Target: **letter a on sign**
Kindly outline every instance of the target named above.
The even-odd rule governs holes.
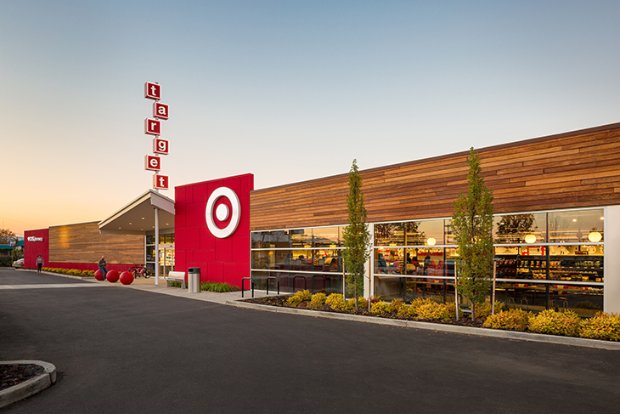
[[[154,135],[160,135],[161,129],[161,123],[159,120],[151,119],[147,118],[146,120],[145,118],[145,134]]]
[[[169,106],[166,104],[155,102],[153,108],[153,116],[156,118],[167,120],[169,117]]]
[[[146,82],[145,85],[145,98],[151,99],[158,100],[161,98],[161,87],[159,84],[151,82]]]

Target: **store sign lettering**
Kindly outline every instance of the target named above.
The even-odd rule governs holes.
[[[43,237],[30,236],[26,239],[30,242],[43,242]]]
[[[154,135],[160,135],[161,129],[161,124],[159,120],[151,119],[147,118],[146,120],[145,118],[145,134]]]
[[[159,103],[161,102],[155,102],[153,106],[153,116],[156,118],[167,120],[169,117],[169,108],[167,104]]]
[[[158,138],[153,139],[153,152],[157,154],[167,155],[169,151],[169,142],[166,140]]]
[[[161,98],[161,88],[159,84],[154,83],[150,82],[146,82],[145,85],[145,98],[151,99],[158,100]]]
[[[156,189],[168,189],[168,176],[155,174],[153,177],[153,187]]]
[[[161,162],[160,157],[156,156],[146,155],[145,158],[145,169],[148,170],[155,171],[159,171],[161,168]]]

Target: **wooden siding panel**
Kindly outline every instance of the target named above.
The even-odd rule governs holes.
[[[98,222],[90,222],[70,225],[49,227],[49,246],[50,262],[57,262],[96,263],[103,254],[106,258],[107,263],[144,263],[144,236],[135,234],[119,234],[99,231]]]
[[[502,145],[479,150],[482,172],[488,185],[494,192],[495,212],[527,211],[620,204],[620,123],[586,130]],[[451,216],[454,202],[458,195],[466,190],[466,152],[361,171],[369,222]],[[346,199],[348,189],[347,174],[340,175],[267,189],[255,190],[251,196],[251,229],[283,228],[341,224],[347,222]]]

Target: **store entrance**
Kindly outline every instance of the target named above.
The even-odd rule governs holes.
[[[159,267],[159,275],[163,277],[167,276],[170,271],[174,270],[175,262],[175,254],[174,233],[168,234],[160,234],[159,241],[159,250],[157,256],[155,254],[155,239],[154,234],[147,234],[145,242],[145,262],[149,274],[154,275],[156,263]]]

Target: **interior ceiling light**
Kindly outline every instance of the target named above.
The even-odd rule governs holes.
[[[524,238],[525,242],[529,244],[531,244],[535,243],[537,239],[536,235],[532,234],[527,234]]]
[[[572,222],[577,222],[577,220],[578,219],[574,218],[573,217]]]
[[[588,240],[593,243],[600,242],[602,238],[602,234],[600,232],[596,231],[591,231],[588,235]]]
[[[431,246],[435,246],[436,242],[436,239],[432,237],[429,237],[426,241],[427,245]]]

